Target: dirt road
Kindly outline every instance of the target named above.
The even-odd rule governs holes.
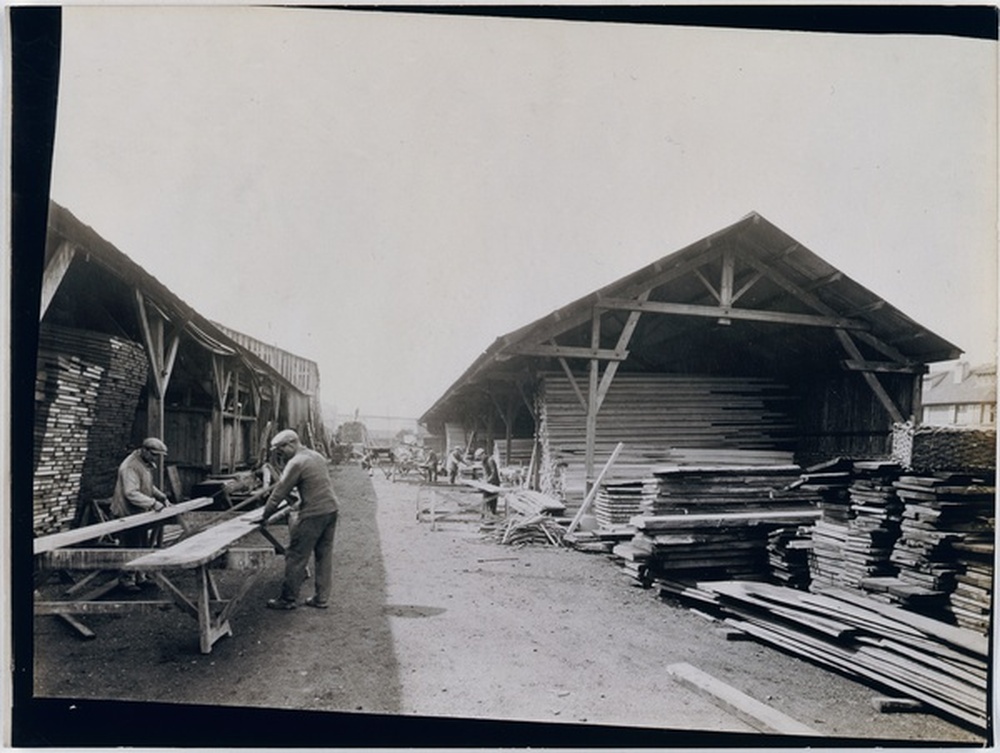
[[[755,643],[731,641],[700,616],[660,600],[653,591],[633,588],[606,556],[541,546],[514,549],[485,538],[474,515],[454,522],[417,522],[417,511],[428,504],[430,491],[414,481],[368,477],[355,466],[336,466],[332,474],[343,501],[335,545],[337,577],[332,609],[276,612],[262,608],[265,599],[277,593],[283,563],[273,562],[232,619],[234,635],[217,643],[210,655],[199,654],[195,623],[181,612],[85,618],[98,637],[83,642],[52,616],[34,619],[34,698],[21,705],[20,744],[200,746],[486,746],[763,745],[759,730],[671,679],[666,667],[684,661],[819,732],[823,744],[901,741],[983,743],[981,736],[928,714],[878,714],[869,702],[875,690]],[[443,486],[435,504],[447,507],[455,492]]]

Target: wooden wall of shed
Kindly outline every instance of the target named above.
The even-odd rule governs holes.
[[[133,446],[131,435],[139,397],[147,379],[147,362],[142,346],[129,340],[89,331],[43,324],[40,329],[35,398],[33,492],[34,534],[39,535],[67,529],[76,519],[84,504],[95,498],[109,497],[113,492],[118,466]]]
[[[175,407],[165,409],[165,425],[164,440],[169,449],[168,464],[177,468],[183,495],[187,495],[192,486],[202,481],[211,470],[211,409]]]
[[[856,458],[890,458],[892,453],[893,420],[861,374],[844,372],[802,381],[792,386],[800,398],[796,417],[800,436],[795,459],[805,467],[840,456]],[[879,374],[877,378],[906,418],[913,412],[914,380],[920,380],[920,376],[896,374]]]

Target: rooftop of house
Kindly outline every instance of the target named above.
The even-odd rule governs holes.
[[[926,406],[935,405],[996,403],[997,369],[995,364],[983,364],[973,367],[964,362],[960,362],[953,369],[929,374],[925,377],[923,391],[922,403]]]

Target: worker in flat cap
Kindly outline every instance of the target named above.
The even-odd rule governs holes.
[[[158,438],[148,437],[122,461],[118,469],[116,483],[111,504],[112,514],[119,519],[138,513],[161,510],[170,503],[166,495],[154,485],[154,472],[158,466],[156,462],[167,455],[167,446]],[[149,548],[155,537],[155,528],[141,527],[121,532],[120,539],[123,546],[131,548]],[[148,581],[145,575],[141,574],[137,581],[135,573],[122,573],[119,583],[126,591],[138,591],[140,586]]]
[[[487,455],[483,447],[475,450],[474,459],[482,464],[484,475],[483,479],[485,483],[495,486],[500,486],[500,481],[499,468],[496,459],[491,455]],[[488,513],[492,516],[497,515],[497,505],[499,498],[499,494],[495,492],[483,490],[483,513],[484,517]]]
[[[266,522],[295,489],[299,493],[298,522],[290,528],[289,543],[285,553],[285,573],[280,596],[266,601],[268,609],[291,610],[298,606],[298,598],[311,556],[315,558],[315,592],[303,602],[308,606],[323,609],[329,605],[333,574],[333,545],[338,513],[338,504],[330,476],[327,460],[323,455],[302,445],[296,431],[285,429],[274,436],[270,447],[285,463],[283,470],[263,509],[262,522]]]

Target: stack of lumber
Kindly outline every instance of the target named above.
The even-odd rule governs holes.
[[[615,480],[633,480],[647,477],[652,468],[677,461],[676,454],[690,449],[713,448],[713,453],[761,453],[760,460],[732,460],[749,464],[775,464],[788,461],[772,458],[788,456],[796,426],[790,416],[793,395],[788,387],[768,379],[719,377],[703,375],[648,374],[616,374],[597,416],[595,456],[597,464],[609,456],[619,441],[626,445],[615,464]],[[586,487],[586,412],[577,389],[586,390],[587,374],[575,374],[576,390],[564,372],[546,372],[539,390],[539,432],[542,456],[541,478],[553,487],[542,489],[576,503],[584,498]]]
[[[996,457],[996,429],[992,427],[938,426],[915,426],[910,422],[893,424],[892,455],[901,465],[921,473],[945,472],[991,473],[995,471]]]
[[[770,578],[786,586],[807,591],[810,581],[809,555],[812,548],[812,529],[807,526],[788,526],[772,530],[767,536],[767,553]]]
[[[594,512],[598,525],[605,528],[613,528],[627,524],[630,519],[642,512],[644,504],[649,504],[656,497],[658,486],[656,479],[649,478],[632,481],[614,481],[602,483],[594,501]]]
[[[811,579],[820,585],[858,588],[864,579],[891,575],[895,572],[889,560],[899,529],[901,506],[892,484],[901,471],[894,461],[837,459],[808,469],[801,477],[800,490],[810,491],[818,496],[822,517],[814,526],[812,532]]]
[[[819,514],[814,507],[801,507],[796,509],[696,515],[638,516],[630,522],[636,531],[631,540],[615,545],[612,550],[626,574],[646,582],[651,579],[698,580],[705,578],[766,578],[768,570],[767,548],[768,534],[774,527],[804,523],[814,520]]]
[[[713,611],[730,625],[784,651],[921,702],[953,718],[982,730],[986,728],[988,716],[987,688],[989,663],[989,640],[984,636],[840,589],[833,589],[818,593],[808,593],[764,583],[734,581],[687,583],[661,581],[661,595],[695,603],[699,610]]]
[[[842,553],[842,584],[852,587],[862,586],[864,579],[895,575],[895,570],[889,560],[900,531],[902,504],[896,495],[893,483],[899,476],[901,469],[895,462],[859,461],[853,464],[851,484],[849,488],[850,512]]]
[[[795,465],[765,466],[671,466],[658,468],[653,473],[658,485],[655,497],[643,500],[642,514],[652,516],[682,514],[698,514],[778,510],[797,507],[815,502],[815,495],[799,488],[788,488],[800,477],[801,469]]]
[[[994,517],[995,487],[969,475],[941,473],[930,475],[903,475],[895,484],[897,494],[905,504],[900,536],[891,555],[892,562],[898,569],[898,578],[881,582],[890,599],[942,618],[957,619],[962,624],[982,630],[988,628],[991,603],[992,567],[995,522]]]
[[[79,511],[93,499],[108,497],[113,492],[117,467],[130,449],[130,436],[139,394],[146,381],[146,359],[141,347],[133,342],[83,330],[45,325],[40,329],[35,388],[33,526],[36,535],[65,529],[79,518]]]
[[[947,608],[957,625],[988,635],[991,619],[994,566],[995,532],[991,519],[990,530],[973,536],[971,540],[967,540],[953,544],[957,554],[957,561],[961,569],[956,576],[955,588],[949,595]]]

